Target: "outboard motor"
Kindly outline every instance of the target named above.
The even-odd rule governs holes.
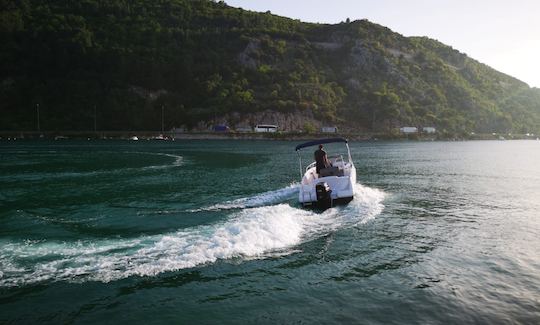
[[[326,182],[321,182],[317,184],[316,185],[317,207],[318,208],[323,210],[332,207],[332,201],[331,194],[332,192],[329,186]]]

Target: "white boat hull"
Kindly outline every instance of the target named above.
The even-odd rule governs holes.
[[[315,204],[317,201],[316,185],[322,182],[327,183],[330,188],[332,201],[340,201],[347,202],[353,199],[354,193],[354,185],[356,182],[356,170],[354,166],[348,168],[348,175],[340,176],[335,176],[317,177],[314,168],[307,171],[302,180],[299,192],[299,202],[305,205]]]

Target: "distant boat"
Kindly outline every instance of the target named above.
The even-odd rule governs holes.
[[[500,140],[503,141],[501,140],[506,140],[503,136],[499,136],[499,140]]]
[[[161,134],[152,138],[154,140],[166,140],[166,138]]]
[[[140,140],[139,139],[137,136],[133,136],[129,138],[129,140],[136,141]]]

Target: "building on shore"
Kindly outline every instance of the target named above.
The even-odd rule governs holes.
[[[418,129],[417,127],[413,127],[405,126],[407,127],[402,127],[399,129],[401,133],[408,134],[418,133]]]
[[[436,133],[436,128],[434,127],[422,127],[422,132],[428,134],[432,134]]]
[[[258,124],[257,126],[256,124],[254,131],[260,133],[264,133],[262,132],[269,133],[274,133],[278,131],[278,127],[277,125],[263,124]]]
[[[336,133],[338,132],[338,128],[334,126],[324,126],[321,128],[321,132],[324,133]]]

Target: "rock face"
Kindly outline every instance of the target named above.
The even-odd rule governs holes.
[[[351,65],[360,71],[365,72],[371,72],[375,69],[382,58],[376,55],[370,48],[366,46],[362,40],[356,40],[355,45],[351,48],[350,55],[350,61]]]
[[[250,69],[256,69],[258,64],[257,63],[257,62],[251,55],[258,51],[260,47],[260,41],[258,40],[250,40],[246,47],[238,56],[238,63],[242,66],[246,67]]]

